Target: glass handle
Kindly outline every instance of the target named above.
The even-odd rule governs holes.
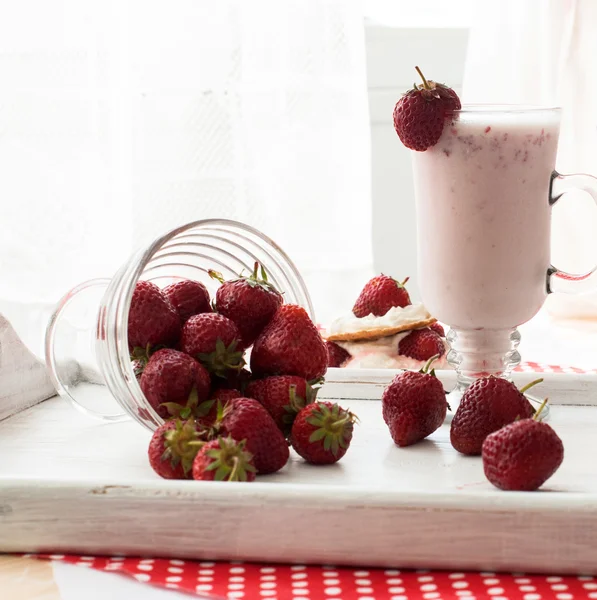
[[[597,291],[597,265],[589,272],[582,274],[572,274],[561,270],[551,264],[547,273],[547,293],[556,292],[570,294],[584,294]],[[589,193],[597,205],[597,178],[587,174],[579,174],[563,175],[554,171],[552,176],[549,201],[551,206],[555,205],[567,191],[581,190]]]

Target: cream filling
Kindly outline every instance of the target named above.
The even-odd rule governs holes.
[[[340,341],[334,342],[351,354],[352,358],[345,364],[343,368],[373,368],[396,369],[420,369],[427,361],[421,361],[398,354],[398,346],[401,340],[411,332],[405,331],[394,335],[373,340],[355,341]],[[442,339],[445,350],[443,355],[433,363],[435,369],[452,369],[446,358],[449,347],[446,341]]]
[[[352,341],[337,341],[336,343],[350,353],[353,357],[366,353],[377,353],[396,356],[399,342],[411,332],[405,331],[397,334],[372,340]]]
[[[431,319],[432,317],[422,304],[415,304],[404,307],[393,307],[384,315],[379,317],[372,314],[362,318],[355,317],[352,313],[338,318],[333,321],[329,328],[329,335],[337,335],[378,329],[400,327],[406,327]]]

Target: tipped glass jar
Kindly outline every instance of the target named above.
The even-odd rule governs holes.
[[[251,272],[256,261],[263,265],[271,282],[284,296],[284,302],[301,305],[314,321],[314,311],[305,283],[293,262],[275,242],[254,228],[239,222],[220,219],[211,219],[193,222],[178,228],[157,239],[147,247],[133,254],[111,279],[94,279],[83,283],[68,292],[59,302],[48,324],[45,343],[46,362],[58,393],[83,412],[106,421],[119,421],[132,417],[152,431],[163,422],[144,397],[134,373],[130,357],[127,335],[129,306],[136,282],[140,279],[151,281],[162,287],[183,279],[192,279],[204,283],[213,297],[217,284],[207,275],[210,268],[220,271],[226,280],[243,272]]]

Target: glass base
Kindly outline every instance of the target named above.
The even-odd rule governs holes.
[[[521,358],[518,348],[521,338],[517,328],[502,330],[492,330],[488,329],[470,330],[450,329],[446,337],[450,347],[447,357],[449,364],[454,367],[457,374],[456,386],[446,397],[451,409],[448,413],[446,421],[450,422],[458,407],[463,394],[466,390],[476,379],[492,375],[510,380],[512,372],[521,362]],[[536,410],[541,406],[543,399],[524,394]],[[549,414],[548,404],[541,413],[541,420],[545,420]]]
[[[458,388],[464,390],[477,378],[491,375],[508,378],[513,369],[520,364],[521,357],[517,349],[520,343],[521,336],[517,328],[503,330],[491,330],[487,329],[471,330],[464,330],[450,329],[447,336],[450,347],[447,357],[448,362],[455,368],[458,376]]]

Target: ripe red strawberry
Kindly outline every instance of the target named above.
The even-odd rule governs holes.
[[[548,424],[538,421],[539,410],[535,417],[514,422],[491,434],[485,440],[482,447],[482,456],[485,475],[492,484],[503,490],[532,491],[542,486],[558,469],[564,459],[564,448],[561,440],[553,429]]]
[[[284,434],[288,435],[297,414],[305,405],[315,401],[317,389],[313,387],[303,378],[297,376],[281,375],[253,381],[248,385],[245,394],[248,397],[258,400],[269,413]]]
[[[246,448],[253,456],[254,463],[258,473],[263,474],[276,472],[285,465],[289,457],[288,445],[283,435],[270,415],[260,403],[253,399],[241,397],[229,401],[223,411],[223,415],[219,418],[216,427],[222,435],[229,435],[237,441],[246,440]]]
[[[429,436],[441,426],[445,419],[448,405],[443,387],[433,371],[429,372],[431,360],[423,369],[417,372],[405,371],[398,374],[384,391],[382,398],[382,413],[393,440],[399,446],[407,446],[415,443]]]
[[[225,281],[220,273],[213,271],[209,271],[210,276],[222,283],[216,294],[215,307],[218,312],[235,322],[241,334],[244,347],[250,346],[269,322],[283,301],[282,295],[268,280],[266,272],[263,266],[255,262],[253,273],[247,277],[240,276],[233,280]]]
[[[303,459],[312,464],[331,464],[336,462],[344,456],[351,442],[356,416],[335,403],[327,402],[317,402],[306,405],[298,414],[292,427],[290,440],[293,448]]]
[[[152,355],[141,376],[140,386],[148,401],[161,418],[165,419],[173,416],[187,418],[193,414],[198,404],[208,399],[210,391],[211,381],[208,371],[198,362],[187,354],[171,349],[161,349]]]
[[[398,347],[398,354],[412,358],[417,360],[426,361],[435,356],[443,356],[445,349],[443,341],[438,334],[428,328],[417,329],[412,331],[399,342]]]
[[[231,438],[218,437],[202,446],[194,459],[192,471],[194,480],[250,482],[255,480],[256,470],[251,453],[245,450],[245,441],[238,442]]]
[[[352,358],[351,354],[343,348],[334,342],[330,341],[325,342],[327,348],[328,354],[328,367],[334,367],[339,368],[343,366]]]
[[[138,281],[133,293],[129,310],[128,323],[128,339],[129,349],[133,351],[138,348],[142,351],[150,349],[155,346],[173,346],[178,342],[181,331],[180,321],[177,312],[157,286],[149,281]],[[139,350],[133,358],[140,358]]]
[[[217,387],[211,389],[210,396],[210,400],[202,402],[195,411],[196,421],[205,428],[212,428],[216,433],[219,427],[218,419],[221,419],[224,409],[231,400],[244,396],[237,388]]]
[[[240,342],[240,333],[235,323],[222,315],[214,313],[203,313],[189,318],[183,327],[181,341],[181,347],[182,351],[196,358],[207,368],[209,372],[219,377],[225,378],[231,370],[241,370],[245,363],[242,356],[242,346]]]
[[[353,313],[357,318],[362,318],[372,314],[376,316],[384,316],[392,307],[404,307],[411,304],[410,296],[404,286],[408,280],[408,277],[401,283],[391,277],[382,274],[373,278],[367,282],[356,301],[353,309]]]
[[[192,280],[183,280],[168,286],[163,289],[163,293],[178,312],[182,325],[192,316],[198,314],[212,312],[208,290],[202,283]]]
[[[308,380],[318,379],[324,376],[327,369],[328,353],[324,342],[319,332],[303,308],[293,304],[285,304],[280,307],[270,322],[254,343],[251,355],[251,370],[254,376],[281,375],[296,375]]]
[[[159,476],[168,479],[190,479],[194,459],[205,438],[205,433],[196,424],[193,420],[184,421],[173,420],[168,421],[157,428],[152,437],[149,445],[148,454],[150,465]]]
[[[394,109],[393,117],[395,130],[403,144],[408,148],[419,151],[424,151],[433,146],[438,142],[441,136],[446,122],[452,118],[455,110],[459,110],[461,106],[458,96],[452,89],[431,80],[426,80],[419,68],[415,67],[423,81],[423,85],[416,85],[399,99]]]
[[[440,337],[445,338],[445,331],[443,327],[440,323],[436,321],[436,322],[429,326],[429,330],[430,329],[439,335]]]
[[[450,434],[451,442],[454,448],[463,454],[472,455],[480,455],[482,451],[482,445],[487,436],[518,419],[530,418],[534,413],[534,409],[524,395],[525,391],[542,380],[537,380],[526,386],[519,391],[514,384],[505,379],[491,376],[478,379],[465,391],[452,421]]]

